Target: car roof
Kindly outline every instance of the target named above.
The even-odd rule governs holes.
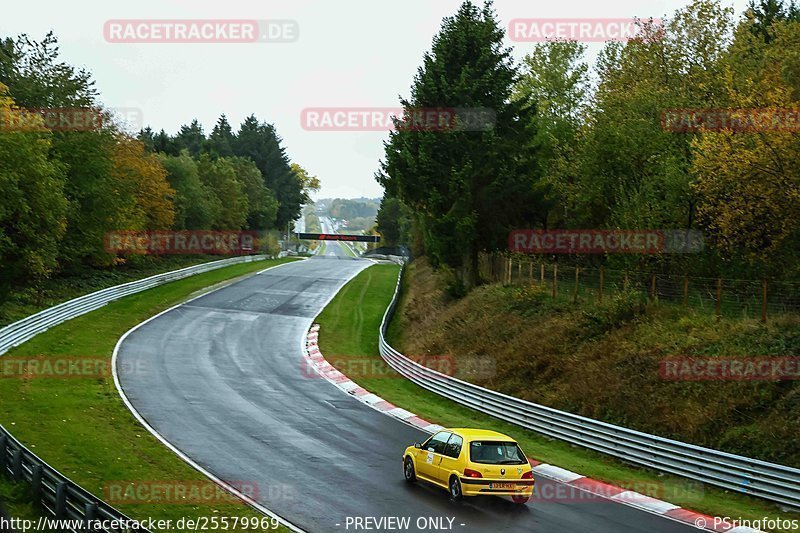
[[[444,430],[456,433],[469,440],[479,440],[484,439],[488,440],[505,441],[516,442],[514,439],[506,435],[495,431],[482,429],[470,428],[448,428]]]

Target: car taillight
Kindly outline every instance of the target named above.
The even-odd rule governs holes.
[[[482,478],[482,474],[479,472],[465,467],[464,474],[466,477],[475,478]]]
[[[521,479],[532,479],[533,477],[533,472],[531,471],[529,471],[522,474]]]

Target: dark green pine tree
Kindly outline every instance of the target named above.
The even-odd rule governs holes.
[[[292,171],[289,158],[281,144],[282,140],[278,135],[273,125],[259,122],[255,116],[251,115],[242,123],[233,143],[234,155],[250,158],[262,173],[266,187],[274,192],[279,204],[276,220],[277,227],[282,228],[289,222],[296,219],[299,215],[303,204],[308,200],[301,183]]]
[[[770,43],[773,38],[771,27],[775,22],[782,21],[800,21],[800,9],[793,0],[786,6],[784,0],[750,0],[748,6],[749,11],[753,14],[753,19],[750,31],[766,43]]]
[[[170,137],[162,128],[158,133],[153,136],[153,147],[156,152],[163,153],[174,156],[179,156],[180,150],[174,138]]]
[[[202,127],[199,123],[197,119],[193,119],[190,125],[185,125],[181,126],[180,130],[174,139],[178,151],[186,149],[190,154],[195,157],[206,151],[206,144],[207,140]]]
[[[148,152],[152,152],[156,151],[154,139],[155,139],[155,135],[151,127],[147,126],[139,132],[137,137],[139,141],[144,144],[145,148]]]
[[[460,127],[443,131],[430,128],[398,127],[385,144],[385,159],[376,178],[387,190],[414,210],[417,223],[422,225],[426,251],[434,264],[443,263],[454,268],[460,281],[459,290],[479,283],[478,255],[481,250],[499,249],[506,246],[508,231],[531,217],[531,212],[539,201],[534,185],[538,178],[534,157],[533,107],[526,101],[511,101],[512,87],[519,76],[510,56],[510,50],[502,45],[504,30],[499,26],[490,1],[481,8],[466,0],[453,17],[446,18],[414,80],[410,100],[401,100],[406,113],[429,108],[455,108],[473,110],[489,110],[495,119],[494,124],[482,130],[465,131]],[[459,111],[459,120],[473,116],[475,112]]]
[[[213,156],[218,157],[230,157],[234,155],[233,146],[235,143],[235,136],[229,123],[224,113],[218,120],[209,136],[208,143],[208,149]]]

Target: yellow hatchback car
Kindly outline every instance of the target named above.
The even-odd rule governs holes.
[[[512,438],[497,432],[486,430],[460,428],[441,430],[422,443],[416,443],[405,450],[403,457],[404,475],[407,482],[415,482],[418,478],[449,490],[451,499],[458,501],[464,496],[490,495],[509,496],[517,503],[523,504],[528,501],[534,491],[534,480],[530,464],[520,447]]]

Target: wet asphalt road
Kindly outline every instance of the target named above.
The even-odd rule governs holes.
[[[686,525],[601,499],[591,503],[579,497],[544,497],[521,507],[501,498],[473,498],[460,503],[450,502],[445,491],[420,484],[408,485],[402,478],[401,455],[404,447],[426,437],[421,431],[367,407],[304,368],[301,350],[305,333],[320,310],[345,282],[372,263],[366,260],[335,257],[316,257],[271,269],[196,299],[156,318],[130,334],[120,347],[117,367],[137,369],[120,375],[120,383],[133,406],[165,439],[222,480],[258,484],[260,503],[309,532],[357,531],[347,517],[410,517],[409,530],[591,532],[697,531]],[[558,494],[558,484],[537,477],[538,491],[544,494]],[[439,519],[446,528],[452,518],[451,530],[436,527]]]

